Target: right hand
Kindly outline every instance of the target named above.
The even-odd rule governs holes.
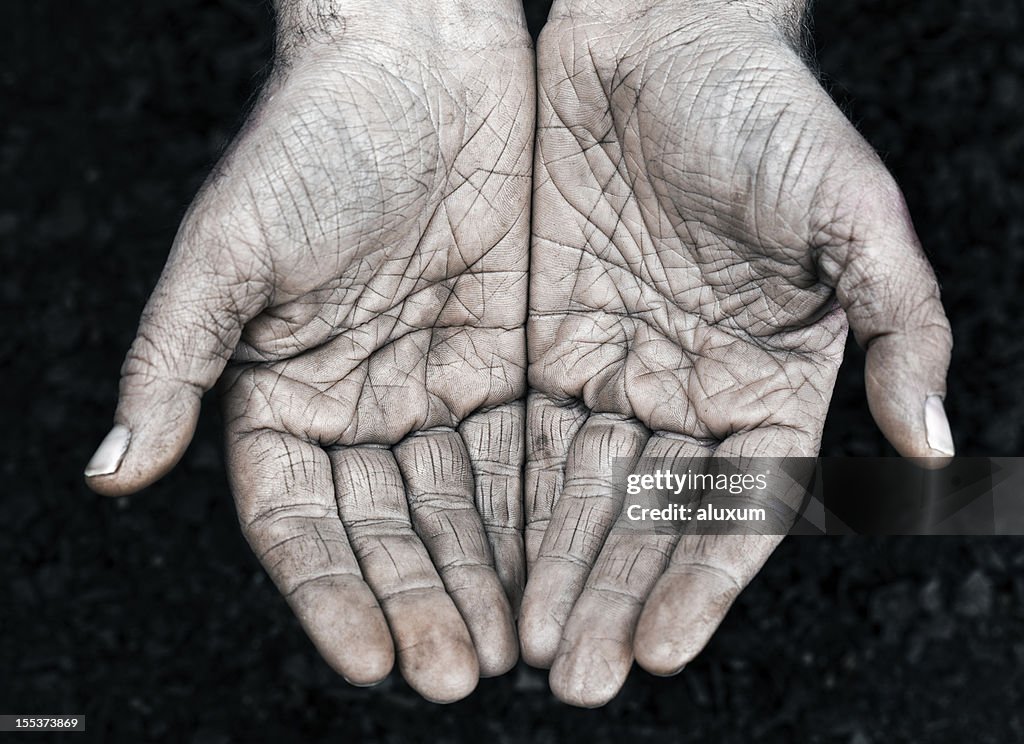
[[[513,613],[524,583],[520,478],[525,377],[524,333],[534,98],[532,49],[519,6],[481,11],[465,3],[355,3],[344,18],[310,2],[279,4],[279,40],[274,72],[247,124],[188,211],[123,368],[115,428],[87,469],[89,486],[106,495],[130,494],[166,474],[192,438],[201,398],[231,361],[223,382],[229,474],[243,532],[327,662],[354,684],[375,684],[389,673],[395,653],[408,683],[432,701],[452,701],[470,693],[479,676],[506,672],[518,657]]]

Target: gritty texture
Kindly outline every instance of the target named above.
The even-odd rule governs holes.
[[[657,2],[626,6],[591,0],[558,0],[538,41],[538,114],[528,330],[529,374],[525,492],[528,574],[519,626],[524,660],[551,669],[552,689],[563,701],[598,706],[614,695],[634,660],[657,675],[675,673],[697,654],[733,601],[778,543],[778,538],[637,536],[615,521],[623,498],[610,477],[614,461],[630,473],[640,458],[775,457],[816,455],[849,326],[867,353],[865,377],[869,408],[891,443],[906,456],[929,456],[924,413],[928,393],[944,394],[951,339],[936,280],[926,262],[901,193],[879,159],[818,84],[782,25],[743,3]],[[687,639],[670,639],[684,628]]]
[[[149,3],[131,8],[84,2],[60,16],[45,2],[14,10],[0,83],[14,113],[5,123],[0,168],[9,188],[0,212],[0,240],[7,270],[0,281],[6,314],[3,342],[6,494],[0,502],[2,581],[10,592],[0,611],[0,700],[5,711],[84,711],[94,738],[114,741],[167,738],[201,742],[285,738],[457,741],[483,735],[498,741],[558,741],[577,734],[594,741],[745,741],[875,742],[887,741],[1006,741],[1024,737],[1020,691],[1024,551],[1014,539],[786,540],[737,603],[705,651],[678,677],[664,681],[635,670],[618,698],[597,714],[568,710],[551,697],[544,674],[521,666],[509,676],[484,682],[469,700],[443,710],[423,702],[396,674],[376,690],[357,690],[340,681],[314,649],[239,534],[221,456],[221,421],[211,405],[179,470],[141,496],[109,502],[86,491],[79,471],[109,427],[117,371],[185,208],[240,119],[270,54],[269,15],[261,3]],[[819,61],[834,94],[896,175],[939,280],[956,341],[946,404],[960,454],[1017,455],[1022,447],[1024,351],[1020,337],[1024,192],[1014,171],[1024,152],[1018,122],[1024,102],[1021,11],[1015,2],[929,4],[928,12],[871,2],[821,3],[816,18]],[[889,453],[864,404],[861,356],[851,342],[824,428],[823,453],[867,455]]]

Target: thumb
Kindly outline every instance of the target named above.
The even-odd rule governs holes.
[[[238,271],[218,271],[200,257],[200,252],[177,244],[141,316],[140,325],[121,371],[120,391],[114,427],[100,445],[85,469],[87,485],[99,494],[118,496],[134,492],[161,478],[179,461],[194,434],[202,395],[214,385],[239,340],[243,326],[266,306],[269,282],[240,277]]]
[[[846,238],[822,249],[818,267],[825,280],[835,288],[838,301],[845,310],[858,343],[866,350],[865,382],[870,412],[884,435],[902,456],[918,459],[925,467],[942,467],[955,452],[943,404],[952,344],[950,327],[941,303],[936,278],[922,251],[903,197],[889,176],[863,193],[871,195],[859,202],[856,226],[844,234]]]

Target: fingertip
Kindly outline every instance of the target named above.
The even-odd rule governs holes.
[[[955,449],[950,426],[945,411],[942,397],[933,393],[926,398],[924,410],[925,427],[927,443],[936,457],[942,459],[942,464],[946,464],[955,454]]]
[[[586,574],[581,567],[562,558],[540,558],[535,564],[526,585],[520,610],[519,625],[521,656],[529,665],[541,668],[549,668],[554,661],[563,637],[565,626],[580,594]]]
[[[479,669],[479,677],[484,678],[493,678],[506,673],[512,669],[518,661],[519,655],[519,648],[514,631],[510,633],[500,632],[500,638],[491,643],[478,645],[477,650]]]
[[[130,429],[122,424],[115,424],[99,445],[87,464],[84,471],[85,483],[96,493],[110,497],[125,495],[124,486],[117,477],[118,472],[131,443],[132,433]]]
[[[649,631],[642,633],[638,630],[637,637],[634,643],[634,652],[638,665],[650,674],[661,677],[669,677],[674,676],[681,672],[689,662],[693,655],[686,649],[680,648],[678,644],[660,635],[660,629],[653,632]]]
[[[378,684],[386,678],[394,666],[395,653],[390,631],[376,600],[362,581],[340,577],[326,577],[322,580],[309,582],[288,596],[288,602],[317,650],[327,663],[350,684],[363,687]]]
[[[121,424],[115,424],[110,431],[102,441],[86,466],[85,471],[86,478],[113,474],[117,471],[128,448],[131,440],[131,429]]]
[[[528,665],[539,668],[550,668],[555,659],[562,637],[565,619],[554,600],[558,595],[553,595],[542,585],[542,576],[538,574],[531,578],[526,587],[520,613],[518,624],[521,657]]]
[[[616,696],[627,678],[632,662],[631,650],[612,639],[584,636],[571,648],[561,650],[552,665],[549,679],[551,690],[559,700],[575,707],[594,708],[604,706]]]
[[[672,676],[682,669],[695,654],[685,644],[681,643],[677,634],[684,627],[678,623],[681,618],[674,617],[679,610],[672,601],[656,590],[651,596],[641,614],[634,640],[634,656],[639,666],[649,673],[659,676]]]
[[[443,630],[432,634],[433,638],[399,650],[399,666],[408,684],[428,701],[441,704],[453,703],[470,695],[476,688],[480,675],[477,656],[467,633],[465,638],[456,638],[446,635]]]
[[[499,676],[511,670],[517,663],[519,656],[519,644],[510,610],[506,607],[503,611],[499,611],[486,628],[473,634],[479,669],[479,677],[488,678]]]
[[[334,647],[335,653],[325,656],[331,666],[350,684],[361,687],[374,686],[385,680],[394,667],[395,657],[394,646],[386,623],[381,615],[362,618],[360,634],[351,633],[352,628],[339,632],[338,637],[343,642]]]
[[[477,657],[480,677],[493,677],[505,673],[516,664],[519,654],[519,646],[512,612],[504,589],[493,571],[476,568],[470,575],[465,569],[461,578],[465,588],[452,591],[451,595],[462,616],[473,642]]]
[[[637,663],[648,672],[660,676],[671,676],[677,674],[702,651],[720,624],[738,594],[738,589],[732,586],[724,587],[721,580],[713,574],[692,573],[663,578],[649,597],[641,614],[634,640],[634,652]]]
[[[123,380],[122,391],[114,426],[102,441],[87,465],[84,473],[87,486],[100,495],[115,497],[130,495],[152,484],[167,474],[180,461],[193,437],[198,422],[201,399],[198,390],[175,383],[152,382],[143,387]]]
[[[348,684],[359,687],[370,687],[380,684],[390,673],[394,666],[394,649],[389,635],[386,640],[368,641],[356,654],[340,656],[336,654],[327,653],[324,649],[318,648],[318,650],[332,668],[345,679]]]
[[[890,388],[880,391],[869,384],[868,391],[869,410],[883,434],[900,455],[925,469],[934,470],[946,468],[955,456],[955,449],[949,424],[944,411],[941,397],[937,395],[922,396],[917,390],[912,389],[901,394],[897,388]],[[904,403],[906,399],[921,401],[917,403]]]
[[[533,667],[544,669],[550,668],[555,658],[561,637],[561,630],[554,623],[527,610],[527,605],[525,601],[519,620],[520,654],[524,662]]]
[[[366,663],[355,665],[337,666],[331,664],[332,668],[342,676],[346,683],[356,687],[367,688],[379,685],[387,678],[393,668],[394,660],[393,652],[389,653],[370,653],[365,655],[364,659]]]
[[[391,598],[385,605],[387,616],[397,648],[398,663],[401,673],[411,687],[430,702],[451,703],[468,696],[476,687],[480,674],[479,662],[469,630],[451,598],[440,590],[433,589],[410,591]]]
[[[876,338],[869,346],[866,360],[865,383],[869,409],[878,427],[900,455],[931,469],[944,467],[955,454],[953,439],[940,391],[945,390],[945,372],[949,361],[931,360],[923,353],[917,353],[902,333]]]

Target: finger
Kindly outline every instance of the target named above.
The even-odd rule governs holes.
[[[522,533],[523,529],[523,516],[521,478],[524,455],[523,424],[524,408],[521,402],[503,406],[470,416],[460,425],[459,430],[467,449],[473,469],[473,479],[475,483],[475,502],[491,547],[495,570],[508,598],[514,615],[518,611],[525,582],[525,559]]]
[[[556,501],[563,490],[565,464],[574,438],[587,418],[586,409],[579,403],[561,403],[542,393],[530,392],[527,402],[527,452],[524,476],[525,532],[525,549],[528,569],[535,562]]]
[[[756,574],[783,538],[786,530],[773,521],[767,531],[745,524],[734,525],[736,534],[699,534],[700,523],[688,522],[665,571],[646,600],[637,625],[634,650],[638,664],[653,674],[667,675],[677,673],[704,648],[739,594]],[[799,499],[795,496],[806,483],[794,484],[791,472],[778,467],[781,457],[813,457],[818,449],[813,437],[791,427],[772,426],[731,436],[715,449],[715,459],[727,459],[736,472],[753,474],[769,470],[764,501],[787,505],[794,516]],[[774,458],[767,467],[765,458]]]
[[[630,522],[620,514],[569,617],[550,675],[550,686],[555,695],[564,702],[585,707],[594,707],[606,704],[619,692],[627,677],[633,662],[634,633],[644,602],[667,564],[679,537],[678,529],[654,531],[654,526]],[[651,436],[636,467],[638,473],[650,473],[667,465],[675,472],[702,471],[704,459],[711,456],[711,448],[685,437]],[[673,497],[685,503],[688,499],[684,493]],[[627,503],[641,503],[630,498]]]
[[[436,702],[452,702],[468,695],[475,688],[478,677],[478,664],[469,632],[410,521],[403,481],[395,458],[389,449],[378,447],[358,447],[332,450],[329,455],[333,467],[338,508],[363,574],[381,604],[397,648],[400,670],[410,685],[427,699]]]
[[[142,314],[137,334],[122,368],[119,399],[113,427],[88,464],[85,472],[88,486],[99,493],[112,496],[128,494],[145,487],[166,474],[182,456],[194,433],[202,395],[215,384],[239,339],[243,325],[266,306],[270,284],[244,267],[213,268],[197,257],[206,246],[193,245],[189,225],[185,223],[161,277]]]
[[[395,447],[395,456],[405,481],[412,522],[472,637],[482,676],[494,676],[504,673],[514,665],[518,656],[518,647],[511,607],[493,566],[493,558],[483,523],[474,503],[475,492],[469,455],[459,434],[452,431],[430,431],[408,437]]]
[[[925,466],[942,467],[955,452],[943,404],[952,343],[951,331],[940,300],[938,283],[923,253],[900,191],[888,177],[869,186],[873,206],[861,209],[857,224],[864,226],[851,237],[822,249],[818,267],[827,282],[835,287],[838,300],[846,312],[858,343],[866,349],[865,383],[870,410],[883,433],[902,456],[917,458]]]
[[[360,685],[373,684],[385,678],[393,667],[394,653],[390,632],[376,598],[365,583],[341,521],[335,501],[330,462],[323,449],[285,434],[264,430],[242,435],[229,434],[227,445],[227,466],[241,526],[248,542],[287,601],[324,659],[350,683]]]
[[[642,451],[648,435],[646,428],[638,422],[609,414],[594,414],[583,425],[573,441],[566,465],[564,489],[556,503],[537,558],[528,577],[520,617],[520,639],[524,661],[534,666],[549,667],[554,660],[566,621],[622,505],[622,491],[615,486],[612,464],[629,469]]]

